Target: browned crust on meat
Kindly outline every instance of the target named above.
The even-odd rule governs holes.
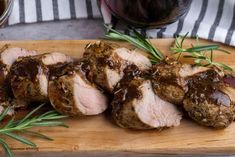
[[[79,75],[86,83],[91,85],[95,88],[98,88],[95,84],[90,82],[87,78],[87,76],[89,72],[89,65],[88,65],[86,60],[78,60],[78,61],[71,63],[65,65],[67,66],[62,67],[58,67],[59,69],[55,69],[58,68],[55,65],[53,70],[54,72],[50,74],[50,79],[48,89],[48,95],[51,102],[51,103],[58,112],[62,114],[73,116],[85,116],[75,105],[74,93],[73,88],[74,88],[72,84],[70,83],[74,81],[72,79],[76,76],[74,75]]]
[[[38,78],[39,70],[46,76],[48,76],[48,68],[44,65],[42,64],[41,60],[37,58],[37,56],[33,57],[26,57],[19,59],[12,65],[9,78],[10,78],[12,91],[15,97],[18,99],[34,101],[48,101],[48,97],[43,95],[40,91],[40,86]]]
[[[144,79],[142,78],[136,78],[132,80],[131,80],[124,84],[124,80],[120,85],[118,89],[117,87],[114,92],[114,98],[111,105],[112,105],[112,115],[113,119],[117,125],[124,128],[141,129],[151,129],[152,127],[144,123],[140,120],[135,112],[135,110],[132,101],[135,99],[142,99],[142,94],[140,90],[139,91],[139,86],[143,83]]]
[[[123,63],[119,57],[120,56],[115,56],[113,53],[114,49],[113,47],[103,42],[98,42],[94,44],[88,44],[85,49],[84,55],[83,56],[89,61],[90,67],[91,69],[88,77],[89,79],[89,81],[94,82],[102,88],[109,92],[111,92],[113,89],[108,86],[108,79],[106,75],[106,68],[108,68],[117,72],[121,74],[122,70],[121,67]]]
[[[163,62],[160,63],[153,66],[150,72],[152,82],[154,91],[159,97],[169,102],[176,104],[181,104],[185,95],[187,89],[186,86],[186,81],[180,76],[179,72],[182,66],[183,65],[179,62],[173,59],[166,58]]]
[[[184,108],[188,113],[189,116],[194,120],[199,123],[199,124],[216,128],[224,128],[231,124],[234,119],[235,114],[234,113],[234,104],[229,96],[221,90],[225,86],[229,86],[223,82],[221,76],[213,69],[209,70],[198,74],[190,79],[188,84],[189,86],[189,90],[185,97],[184,102]]]
[[[40,101],[45,102],[43,101],[48,101],[48,100],[47,96],[44,96],[44,95],[40,93],[40,86],[37,78],[33,81],[30,80],[26,78],[20,77],[13,77],[11,80],[11,85],[14,96],[18,99],[27,100],[27,99],[31,101],[29,102],[36,101]]]
[[[49,80],[53,80],[62,76],[68,75],[72,75],[74,73],[79,73],[80,75],[86,83],[91,84],[95,86],[95,84],[94,83],[90,81],[89,77],[90,69],[90,64],[89,64],[87,59],[79,59],[79,60],[72,62],[68,63],[58,64],[50,66],[49,65],[50,72],[49,76]]]
[[[77,107],[74,106],[75,102],[73,92],[73,85],[71,84],[72,80],[75,76],[74,77],[75,73],[66,76],[62,76],[49,82],[48,94],[50,99],[51,103],[58,112],[65,115],[76,116],[82,116],[83,114],[79,111]]]
[[[216,128],[224,128],[226,127],[233,122],[234,118],[234,106],[229,106],[219,105],[206,101],[199,103],[195,103],[192,99],[186,98],[184,101],[184,108],[188,113],[189,116],[194,120],[200,124],[206,126],[210,126]]]
[[[219,91],[219,88],[224,85],[226,84],[224,83],[223,82],[221,76],[213,69],[211,69],[204,72],[199,73],[193,76],[188,78],[188,85],[189,89],[187,93],[187,97],[189,97],[193,98],[195,102],[198,102],[211,101],[212,103],[216,103],[215,102],[211,97],[211,93],[212,94],[217,91]]]

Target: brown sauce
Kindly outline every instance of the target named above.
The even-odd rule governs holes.
[[[124,85],[122,84],[120,88],[119,88],[115,91],[114,92],[114,98],[112,104],[113,108],[113,112],[118,114],[118,111],[122,111],[121,110],[124,106],[126,103],[130,102],[135,99],[141,99],[142,95],[141,91],[139,90],[139,86],[140,86],[143,80],[140,78],[136,78],[138,79],[135,79],[130,82],[128,82],[129,84]]]
[[[52,80],[53,78],[62,76],[66,74],[69,68],[69,63],[61,63],[57,64],[48,66],[50,70],[49,79]]]
[[[179,72],[182,66],[183,65],[179,62],[175,60],[170,58],[166,58],[162,63],[154,65],[150,71],[151,79],[156,80],[152,82],[157,85],[158,84],[169,84],[175,86],[179,86],[177,87],[182,88],[179,84],[181,77],[179,76]]]
[[[115,110],[119,110],[122,106],[123,104],[131,101],[134,99],[140,99],[142,96],[142,94],[140,90],[139,91],[139,86],[143,83],[143,79],[140,77],[142,73],[136,65],[128,65],[124,70],[124,76],[120,82],[117,86],[114,91],[114,97],[113,106],[117,106],[115,108]]]
[[[217,72],[213,69],[212,69],[205,72],[200,73],[190,79],[189,79],[188,83],[189,87],[189,90],[187,94],[190,97],[192,97],[192,100],[196,103],[203,103],[206,101],[219,105],[230,106],[231,101],[230,100],[229,96],[224,93],[220,91],[220,87],[224,85],[222,81],[222,79]]]
[[[65,63],[57,63],[59,64],[49,66],[50,71],[49,76],[49,80],[53,80],[59,77],[66,75],[72,75],[76,73],[81,75],[80,76],[88,83],[93,83],[92,80],[89,75],[90,75],[90,65],[88,60],[86,59],[80,59],[78,60],[73,62]]]
[[[111,59],[108,58],[110,57],[104,56],[100,57],[98,57],[97,60],[97,66],[98,66],[102,67],[107,65],[112,69],[118,69],[119,66],[120,68],[120,64],[116,63]]]
[[[137,77],[141,76],[142,72],[143,71],[140,71],[138,67],[135,65],[134,64],[127,66],[124,70],[124,76],[125,74],[124,78],[131,80],[132,79],[135,77]]]
[[[24,59],[17,62],[12,66],[10,72],[11,70],[11,74],[16,76],[23,77],[24,77],[32,81],[35,81],[37,76],[39,72],[40,67],[41,68],[45,68],[42,66],[44,65],[41,65],[40,61],[37,60],[30,57],[24,58]],[[46,69],[42,69],[44,70]]]

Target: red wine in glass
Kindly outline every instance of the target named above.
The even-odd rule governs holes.
[[[129,24],[130,25],[137,27],[162,27],[166,25],[174,22],[177,20],[187,12],[190,6],[191,2],[191,0],[104,0],[105,3],[108,7],[113,15]]]

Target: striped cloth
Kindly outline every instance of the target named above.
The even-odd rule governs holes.
[[[199,36],[200,38],[209,39],[215,41],[221,42],[226,44],[235,46],[235,32],[234,34],[235,26],[235,0],[192,0],[192,3],[190,7],[189,11],[186,16],[183,17],[174,23],[167,26],[167,27],[159,29],[147,29],[149,30],[144,29],[140,30],[141,34],[151,38],[158,38],[173,37],[177,35],[184,35],[189,31],[189,36],[194,37]],[[128,28],[123,28],[123,24],[116,19],[112,16],[110,14],[105,3],[101,0],[101,8],[102,14],[105,20],[105,23],[109,24],[111,23],[115,28],[117,25],[117,29],[121,26],[127,34],[129,33]]]
[[[167,26],[167,27],[159,29],[142,29],[141,32],[144,35],[150,38],[172,37],[176,35],[185,35],[188,31],[190,36],[194,37],[197,35],[201,38],[208,39],[224,43],[235,46],[235,0],[193,0],[189,11],[186,16],[183,17],[174,23]],[[102,15],[100,14],[98,5],[96,0],[15,0],[15,4],[13,8],[13,11],[9,19],[9,25],[21,23],[29,23],[45,21],[73,19],[95,18],[99,18],[103,17],[105,23],[113,25],[117,29],[124,29],[125,33],[129,33],[124,24],[112,16],[107,8],[103,2],[105,0],[97,0],[101,2],[100,6]]]
[[[8,23],[10,25],[21,23],[32,23],[46,21],[56,21],[61,20],[76,19],[97,18],[101,18],[101,16],[96,0],[15,0],[12,13],[9,18]]]

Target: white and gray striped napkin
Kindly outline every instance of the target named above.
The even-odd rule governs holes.
[[[101,16],[96,0],[15,0],[12,13],[9,18],[8,23],[10,25],[22,23],[31,23],[47,21],[56,21],[61,20],[76,19],[97,18],[101,18]]]
[[[183,17],[174,23],[167,26],[167,27],[159,29],[142,29],[141,33],[146,36],[152,38],[172,37],[176,35],[185,35],[188,31],[190,36],[194,37],[197,35],[201,38],[208,39],[224,43],[235,46],[235,0],[193,0],[189,11],[186,16]],[[101,18],[98,5],[96,0],[15,0],[15,4],[13,10],[13,12],[9,19],[9,25],[20,23],[29,23],[45,21],[73,19],[88,18]],[[99,0],[101,3],[101,11],[105,24],[111,24],[118,29],[123,28],[127,34],[129,33],[128,29],[125,29],[124,24],[112,16],[103,2],[105,0]]]
[[[188,32],[191,37],[196,37],[197,34],[201,38],[208,39],[224,43],[235,46],[235,32],[234,34],[235,26],[235,0],[193,0],[189,11],[186,16],[183,17],[174,23],[167,26],[167,27],[159,29],[142,29],[141,32],[144,35],[151,38],[158,38],[173,37],[177,35],[184,35]],[[102,5],[101,10],[106,23],[108,24],[112,23],[114,27],[117,26],[117,30],[120,26],[123,26],[115,17],[111,16],[107,8],[102,0],[101,1]],[[127,35],[129,32],[127,28],[124,28]]]

